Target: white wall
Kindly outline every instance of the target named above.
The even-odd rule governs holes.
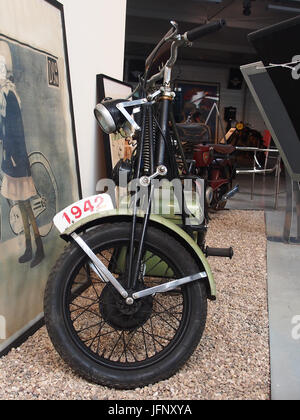
[[[83,196],[95,194],[95,187],[100,175],[105,174],[105,166],[102,149],[97,138],[97,125],[94,117],[93,110],[96,103],[96,75],[102,73],[123,81],[123,68],[125,37],[126,9],[126,0],[60,0],[64,7],[72,89],[76,129]]]
[[[246,88],[246,99],[245,96],[245,81],[242,90],[234,90],[228,89],[229,73],[230,69],[226,67],[195,66],[187,65],[181,65],[175,70],[174,75],[180,80],[184,80],[204,82],[216,82],[220,83],[220,113],[223,118],[224,114],[224,108],[227,107],[232,106],[237,108],[237,120],[242,121],[244,116],[244,122],[251,124],[252,128],[262,131],[266,129],[264,122],[255,103],[252,98],[250,91]],[[225,130],[227,124],[223,122]],[[244,111],[245,107],[245,115],[243,115]]]

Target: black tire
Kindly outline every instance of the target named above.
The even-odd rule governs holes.
[[[68,364],[80,375],[88,380],[105,386],[123,389],[131,389],[144,386],[170,377],[184,364],[194,351],[200,340],[205,327],[207,308],[206,287],[202,281],[193,282],[168,293],[161,293],[143,303],[133,316],[129,315],[124,328],[124,315],[120,316],[118,297],[111,285],[104,285],[88,273],[87,264],[88,258],[76,244],[70,244],[58,261],[49,278],[45,292],[44,310],[47,329],[54,346],[64,361]],[[165,233],[149,225],[144,246],[148,253],[144,278],[145,286],[150,287],[160,282],[165,282],[199,272],[199,268],[194,259],[181,244]],[[115,250],[124,249],[124,244],[128,244],[132,223],[125,223],[106,224],[94,229],[83,235],[83,238],[102,260],[115,264]],[[147,276],[148,266],[152,266],[151,270],[155,270],[155,266],[148,261],[158,256],[161,260],[160,264],[168,264],[166,272],[172,269],[172,278],[157,279],[152,272]],[[108,354],[106,341],[112,340],[113,332],[107,332],[106,325],[119,335],[118,343],[112,342],[116,355]],[[90,295],[84,295],[95,292],[94,304],[78,315],[86,298],[92,300]],[[81,286],[89,284],[76,279],[85,271],[91,287]],[[87,315],[95,320],[102,317],[97,326],[86,319]],[[84,328],[78,329],[77,324],[80,318]],[[73,278],[77,288],[71,291]],[[90,338],[81,335],[87,334],[89,328]],[[182,306],[182,315],[180,319],[179,311]]]

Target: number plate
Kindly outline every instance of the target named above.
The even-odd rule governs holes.
[[[77,202],[71,205],[65,209],[60,212],[55,216],[53,221],[57,229],[62,233],[68,228],[79,221],[91,215],[114,209],[114,207],[111,198],[108,194],[99,194],[101,195],[92,196]]]

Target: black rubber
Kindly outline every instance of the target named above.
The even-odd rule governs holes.
[[[88,380],[105,386],[122,389],[131,389],[148,385],[168,378],[180,369],[194,351],[200,340],[205,327],[207,308],[207,301],[206,288],[203,282],[199,281],[190,283],[182,287],[183,294],[186,300],[183,305],[186,312],[184,325],[180,327],[176,334],[176,338],[169,351],[159,357],[160,353],[149,359],[152,363],[143,363],[130,366],[120,366],[116,365],[110,366],[102,362],[100,358],[96,360],[81,349],[76,340],[72,335],[68,327],[64,310],[64,295],[68,281],[73,271],[86,257],[82,250],[75,244],[70,244],[58,261],[51,274],[46,286],[44,304],[45,321],[49,335],[55,348],[66,363],[70,365],[76,373]],[[182,277],[199,272],[199,267],[193,258],[183,246],[167,234],[153,227],[149,226],[147,233],[145,246],[150,245],[168,257],[178,272]],[[119,238],[129,238],[131,223],[123,223],[102,225],[84,234],[83,238],[92,249],[96,250],[100,244],[110,243]]]
[[[211,248],[207,246],[205,250],[205,254],[207,257],[212,256],[228,258],[232,259],[234,254],[233,249],[232,247],[228,248]]]
[[[218,21],[212,22],[195,28],[187,32],[186,35],[187,39],[191,42],[195,41],[195,40],[212,33],[219,31],[222,27],[226,25],[226,24],[225,20],[221,19]]]

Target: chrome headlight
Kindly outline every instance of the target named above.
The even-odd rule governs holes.
[[[103,131],[108,134],[111,134],[119,130],[119,129],[126,120],[124,116],[116,106],[117,104],[126,101],[121,99],[116,100],[105,100],[98,104],[95,108],[94,113],[98,123]]]

